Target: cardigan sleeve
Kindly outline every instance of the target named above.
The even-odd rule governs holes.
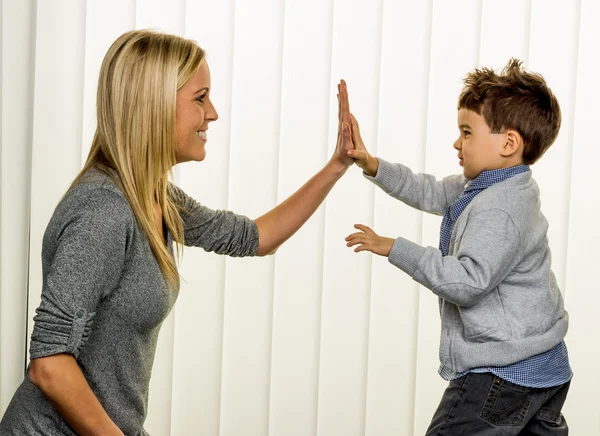
[[[189,196],[181,189],[173,184],[169,184],[169,191],[172,199],[177,206],[184,225],[184,245],[200,247],[209,252],[236,257],[255,256],[258,250],[259,233],[256,223],[248,217],[224,210],[214,210],[204,206]]]
[[[414,173],[407,167],[401,164],[392,164],[378,157],[379,165],[378,173],[375,177],[365,176],[368,180],[373,182],[389,195],[416,209],[438,215],[443,215],[447,209],[462,192],[467,179],[461,175],[454,175],[438,180],[432,175],[420,173]]]
[[[521,252],[521,238],[519,230],[511,218],[505,211],[498,209],[490,209],[478,213],[470,219],[460,240],[459,247],[455,255],[443,256],[441,250],[431,247],[424,247],[400,237],[396,240],[388,257],[390,262],[407,273],[416,281],[431,290],[440,297],[457,305],[466,307],[474,305],[506,278],[520,260]]]
[[[44,274],[41,302],[36,311],[30,347],[31,359],[62,353],[71,354],[77,358],[90,336],[97,306],[100,300],[105,297],[118,285],[126,254],[128,229],[133,224],[129,206],[123,198],[105,189],[97,189],[86,195],[77,195],[66,198],[57,208],[45,234],[42,251]]]

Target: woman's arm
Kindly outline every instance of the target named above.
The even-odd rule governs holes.
[[[107,435],[124,436],[124,434],[110,418],[90,388],[74,357],[69,354],[58,354],[47,357],[32,359],[28,375],[30,382],[38,388],[49,400],[70,426],[80,435],[84,436]]]
[[[82,186],[70,191],[57,207],[45,233],[43,259],[46,264],[40,305],[36,310],[30,348],[31,363],[28,374],[29,381],[39,389],[72,428],[80,435],[124,435],[108,415],[91,389],[76,360],[87,345],[100,301],[109,296],[111,291],[117,288],[126,256],[127,240],[133,227],[133,218],[126,200],[116,193],[109,190]]]
[[[340,167],[330,162],[293,194],[283,202],[270,211],[255,220],[259,234],[259,246],[257,255],[262,256],[272,254],[304,224],[317,209],[336,183],[346,171],[347,167]]]
[[[354,148],[351,137],[349,104],[346,83],[342,80],[338,86],[338,133],[336,149],[332,158],[326,165],[297,191],[283,202],[270,211],[255,220],[259,235],[259,245],[257,255],[262,256],[272,254],[308,220],[324,200],[335,184],[352,164],[354,160],[348,156],[348,151]]]

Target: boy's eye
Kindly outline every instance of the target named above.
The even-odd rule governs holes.
[[[465,136],[465,137],[470,135],[470,132],[468,131],[463,131],[463,132]]]

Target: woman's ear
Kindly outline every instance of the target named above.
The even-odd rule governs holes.
[[[515,130],[508,130],[505,134],[506,139],[501,151],[501,155],[504,157],[509,157],[513,155],[522,148],[523,143],[522,136]]]

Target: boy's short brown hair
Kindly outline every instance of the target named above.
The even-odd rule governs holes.
[[[477,69],[467,75],[464,81],[465,86],[459,98],[458,109],[469,109],[482,116],[493,133],[502,133],[509,129],[515,130],[522,136],[524,144],[523,157],[524,164],[531,164],[537,161],[554,142],[558,134],[561,123],[561,113],[559,103],[541,75],[525,71],[522,67],[522,61],[512,58],[500,74],[488,68]]]

